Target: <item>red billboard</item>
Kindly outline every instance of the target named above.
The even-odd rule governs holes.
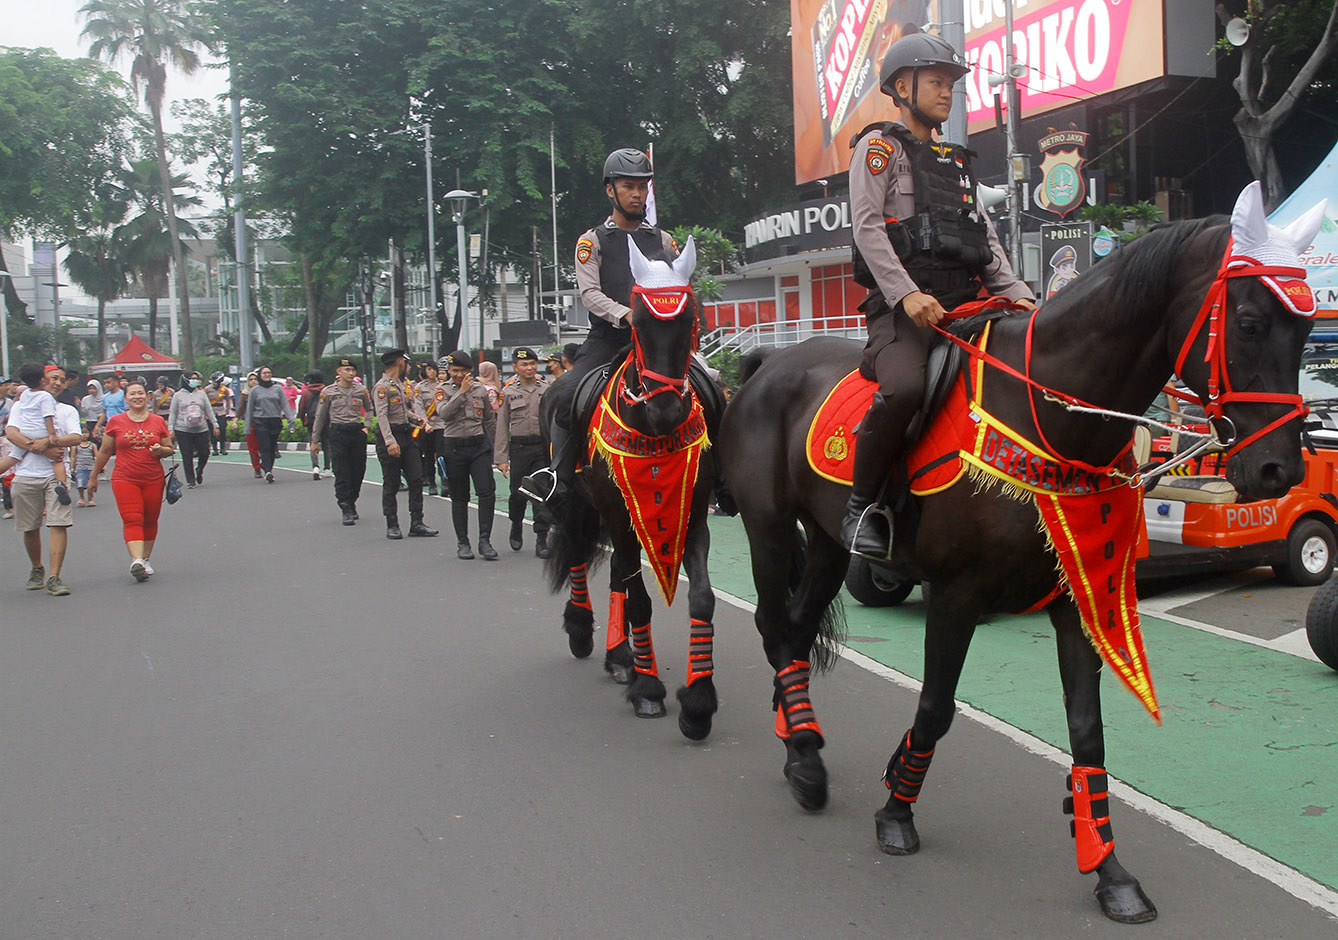
[[[791,0],[796,169],[796,184],[848,171],[850,137],[869,123],[895,117],[893,102],[878,91],[879,66],[887,49],[901,35],[903,24],[938,22],[937,3],[926,0]],[[1024,74],[1018,79],[1023,116],[1030,116],[1157,77],[1165,73],[1162,4],[1159,0],[1014,0],[1014,51]],[[969,131],[974,132],[992,126],[998,87],[990,87],[987,75],[1003,71],[1004,0],[965,0],[966,59],[976,66],[966,80]]]

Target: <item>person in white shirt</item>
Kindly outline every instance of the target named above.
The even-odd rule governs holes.
[[[53,597],[70,594],[60,577],[68,542],[68,528],[73,525],[73,514],[69,500],[62,502],[57,498],[55,468],[64,448],[76,446],[82,438],[79,414],[75,408],[57,402],[54,416],[55,446],[51,445],[47,436],[28,436],[20,430],[12,413],[5,429],[6,438],[15,450],[22,451],[22,458],[15,469],[11,492],[17,529],[23,534],[24,545],[32,567],[27,584],[29,590],[46,589]],[[49,392],[63,385],[65,376],[61,369],[45,371],[41,385]],[[49,568],[43,569],[41,529],[44,524],[49,531]]]

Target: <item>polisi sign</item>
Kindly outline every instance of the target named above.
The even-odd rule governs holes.
[[[750,262],[794,254],[800,252],[850,244],[851,223],[848,197],[812,200],[788,205],[750,221],[745,226],[745,255]]]
[[[1228,528],[1257,528],[1273,526],[1277,524],[1277,507],[1273,505],[1252,505],[1248,504],[1230,507],[1226,509],[1226,520]]]

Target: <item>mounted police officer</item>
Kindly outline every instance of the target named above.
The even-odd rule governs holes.
[[[572,441],[570,418],[571,401],[581,377],[605,365],[631,342],[628,324],[634,282],[630,267],[628,243],[629,234],[646,259],[672,261],[677,249],[671,236],[646,222],[645,211],[653,171],[647,154],[632,147],[613,151],[605,161],[603,177],[606,193],[612,204],[612,212],[604,223],[583,233],[576,245],[576,279],[582,302],[591,315],[591,330],[576,355],[568,377],[551,392],[558,397],[552,434],[552,464],[523,478],[521,491],[542,502],[562,503],[574,482],[578,448]]]
[[[853,553],[880,560],[891,557],[891,514],[878,505],[888,474],[905,461],[907,427],[922,404],[928,354],[934,333],[930,326],[942,320],[946,311],[975,298],[981,289],[1031,305],[1032,291],[1015,277],[987,215],[978,205],[970,150],[933,139],[951,109],[953,84],[970,69],[949,43],[937,36],[918,32],[903,36],[889,50],[882,63],[880,88],[899,106],[899,120],[870,125],[853,138],[849,178],[856,281],[871,290],[862,305],[869,331],[860,371],[880,386],[859,426],[854,467],[854,482],[841,532],[843,542]]]

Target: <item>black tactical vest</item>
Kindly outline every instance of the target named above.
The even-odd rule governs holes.
[[[673,261],[672,257],[667,256],[662,243],[662,236],[658,228],[643,226],[630,233],[616,226],[602,224],[595,230],[600,246],[600,279],[601,291],[612,300],[630,307],[635,282],[630,269],[630,258],[627,240],[629,233],[643,255],[649,260]],[[603,318],[591,315],[590,337],[618,334],[622,331]],[[620,338],[625,339],[625,333]]]
[[[971,164],[974,151],[953,145],[922,141],[898,122],[871,125],[855,137],[852,146],[874,127],[904,145],[912,171],[914,216],[886,224],[888,237],[906,272],[921,290],[936,297],[948,309],[973,298],[978,291],[980,274],[993,262],[987,229],[976,200],[976,181]],[[878,285],[855,246],[853,259],[854,279],[863,286],[873,289]]]

